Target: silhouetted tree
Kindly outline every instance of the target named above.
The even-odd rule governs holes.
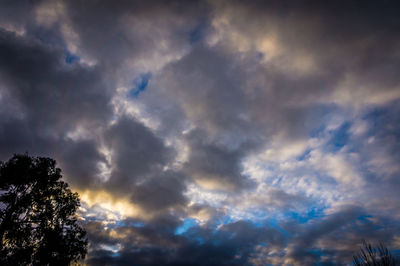
[[[363,246],[357,254],[353,256],[353,264],[357,266],[395,266],[396,264],[395,258],[392,256],[386,246],[381,242],[377,247],[373,247],[370,243],[363,241]]]
[[[87,250],[86,232],[77,222],[76,211],[80,204],[78,193],[72,193],[67,184],[61,180],[61,170],[55,167],[56,162],[50,158],[32,157],[25,155],[14,155],[8,162],[0,164],[0,265],[68,265],[85,257]]]

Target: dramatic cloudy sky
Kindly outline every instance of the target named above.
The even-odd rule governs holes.
[[[396,252],[400,247],[400,9],[389,1],[221,1],[35,0],[0,0],[0,160],[7,161],[15,152],[55,158],[66,180],[81,198],[80,216],[90,238],[87,265],[327,265],[348,263],[362,240],[383,241]]]

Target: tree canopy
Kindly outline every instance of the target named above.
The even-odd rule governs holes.
[[[87,240],[85,230],[78,224],[76,211],[80,204],[78,194],[71,192],[67,183],[60,180],[62,177],[60,168],[56,168],[56,163],[54,159],[39,157],[31,157],[27,155],[15,155],[7,162],[0,164],[0,265],[68,265],[85,257],[87,250]]]

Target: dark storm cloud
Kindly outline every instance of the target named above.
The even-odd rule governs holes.
[[[160,75],[158,82],[165,95],[173,101],[178,101],[189,120],[209,134],[207,137],[213,137],[213,134],[220,134],[229,139],[231,133],[234,140],[235,134],[245,136],[244,132],[249,124],[245,117],[241,117],[240,114],[245,108],[245,94],[241,88],[241,77],[243,77],[243,73],[233,65],[233,60],[221,51],[217,51],[203,46],[199,46],[194,48],[192,52],[177,62],[172,63],[166,67]]]
[[[132,203],[136,204],[146,213],[162,214],[172,208],[182,209],[187,203],[187,199],[183,194],[186,189],[187,177],[178,171],[169,170],[165,171],[164,167],[172,162],[176,154],[172,148],[166,146],[161,138],[157,136],[147,127],[133,118],[123,116],[110,127],[106,131],[104,135],[105,144],[112,154],[111,169],[111,173],[108,181],[103,184],[103,188],[117,195],[122,195],[130,194]]]
[[[71,185],[83,189],[95,185],[98,181],[96,175],[99,174],[97,163],[101,162],[105,162],[104,156],[100,154],[97,148],[97,144],[91,140],[74,140],[61,138],[57,135],[47,136],[43,133],[42,129],[32,126],[29,122],[24,119],[12,119],[6,116],[0,116],[0,122],[2,126],[0,130],[0,147],[1,145],[0,155],[2,160],[7,160],[13,153],[28,153],[35,156],[48,156],[56,159],[59,167],[63,170],[63,174]]]
[[[130,186],[135,184],[135,181],[144,180],[154,174],[152,173],[162,172],[163,166],[169,162],[174,154],[172,150],[164,145],[163,141],[159,138],[148,128],[134,119],[125,116],[121,118],[105,132],[105,142],[107,146],[112,152],[112,171],[110,179],[107,184],[110,188],[119,191],[130,192]]]
[[[190,154],[187,162],[184,166],[184,171],[196,181],[211,189],[235,191],[251,187],[252,182],[241,174],[242,170],[240,164],[242,158],[246,147],[242,147],[237,149],[231,150],[225,146],[214,143],[208,143],[203,134],[195,131],[196,132],[191,132],[187,139],[190,146]]]
[[[311,1],[306,5],[293,2],[257,2],[248,3],[220,1],[217,7],[220,13],[229,17],[229,28],[236,31],[249,39],[258,39],[262,36],[277,36],[275,49],[262,56],[271,57],[267,65],[267,70],[280,65],[286,67],[278,72],[288,74],[287,80],[298,80],[293,84],[295,89],[305,86],[300,95],[295,91],[285,93],[289,99],[297,95],[302,97],[297,100],[314,99],[329,96],[332,92],[335,101],[348,104],[352,101],[364,103],[385,102],[379,96],[383,97],[384,92],[398,93],[399,80],[395,73],[399,63],[398,57],[399,41],[394,32],[399,26],[400,22],[396,14],[400,9],[400,4],[392,2],[386,2],[378,5],[369,0],[362,3],[350,2],[344,4],[332,1],[328,3]],[[316,78],[321,83],[315,87],[307,85],[308,78]],[[295,64],[303,62],[305,58],[310,64],[300,64],[298,70]],[[310,73],[304,72],[310,66]],[[300,79],[295,77],[303,72]],[[250,48],[253,52],[258,49]],[[340,93],[335,94],[339,89]]]
[[[159,265],[246,265],[250,263],[249,259],[256,245],[263,243],[270,243],[270,245],[279,246],[283,246],[283,235],[278,231],[267,226],[257,227],[248,222],[240,221],[235,223],[224,225],[221,229],[216,232],[207,228],[196,227],[189,230],[186,235],[174,235],[173,231],[165,230],[158,226],[155,228],[150,225],[142,227],[127,226],[116,229],[116,234],[122,237],[117,243],[125,243],[123,250],[120,251],[118,256],[114,256],[110,253],[104,250],[98,250],[92,253],[93,256],[87,261],[92,265],[127,265],[131,264],[140,265],[158,264]],[[116,242],[109,241],[107,237],[101,238],[102,232],[99,226],[93,224],[89,227],[89,237],[93,235],[93,242],[94,248],[98,245],[106,244],[111,245],[115,244]]]
[[[134,187],[132,190],[132,196],[131,198],[134,203],[138,204],[147,211],[155,211],[164,209],[172,207],[183,207],[186,205],[187,201],[186,197],[182,194],[185,190],[185,177],[181,174],[173,172],[165,172],[160,175],[148,179],[143,183]]]
[[[1,30],[0,35],[0,73],[3,84],[3,88],[19,106],[21,115],[26,116],[27,121],[36,127],[51,127],[59,132],[66,132],[80,123],[90,124],[104,122],[110,115],[109,99],[110,95],[97,68],[86,68],[79,65],[68,66],[64,61],[64,56],[62,50],[56,47],[47,46],[32,39],[17,36],[13,33]]]
[[[15,25],[21,27],[25,26],[27,22],[31,21],[33,17],[34,8],[43,1],[41,0],[24,0],[20,1],[6,0],[2,0],[0,3],[1,6],[0,11],[0,24],[9,24],[6,26]]]
[[[29,151],[33,151],[35,146],[37,145],[39,146],[35,148],[41,148],[41,153],[46,154],[50,153],[49,148],[51,147],[52,141],[44,137],[38,136],[37,137],[32,126],[28,125],[24,119],[19,119],[12,117],[12,115],[7,116],[7,113],[3,113],[0,117],[1,125],[2,125],[0,133],[1,154],[2,160],[6,160],[14,153],[21,153]]]
[[[295,78],[282,74],[278,74],[276,70],[267,70],[246,59],[240,60],[228,51],[204,46],[198,46],[190,53],[177,62],[167,65],[159,76],[155,78],[149,90],[159,90],[160,96],[155,92],[149,96],[157,95],[156,99],[168,99],[180,106],[184,118],[191,122],[196,128],[186,139],[190,149],[189,161],[185,166],[186,173],[198,181],[216,182],[221,187],[234,190],[249,187],[249,182],[241,173],[241,162],[244,157],[263,148],[265,144],[274,134],[286,136],[290,139],[302,138],[319,126],[318,122],[321,115],[315,114],[312,106],[304,105],[296,106],[290,103],[300,102],[305,98],[314,98],[312,90],[321,91],[320,86],[326,84],[321,76],[313,77]],[[253,87],[249,87],[246,81],[254,78],[261,80]],[[148,104],[156,106],[162,104],[153,101]],[[305,126],[313,124],[310,129]],[[144,94],[144,101],[148,100]]]
[[[315,242],[320,240],[324,236],[337,231],[348,223],[350,223],[357,219],[362,213],[359,206],[350,206],[321,220],[317,220],[315,224],[311,223],[299,236],[294,238],[288,253],[288,257],[294,261],[298,263],[314,263],[318,261],[318,257],[312,251]]]
[[[67,12],[74,29],[80,37],[80,48],[94,59],[109,67],[111,72],[115,70],[115,68],[134,58],[140,59],[152,56],[154,52],[160,49],[160,42],[164,42],[162,52],[167,52],[171,49],[184,49],[189,43],[190,33],[198,26],[207,14],[207,5],[201,1],[170,1],[166,2],[160,1],[112,1],[79,1],[66,1]],[[112,75],[121,75],[119,72]]]
[[[72,141],[70,140],[62,143],[61,148],[62,153],[57,155],[62,160],[60,167],[64,170],[69,181],[73,182],[74,186],[81,188],[85,188],[93,186],[100,182],[95,175],[95,174],[99,172],[98,165],[99,162],[106,163],[106,159],[104,155],[100,154],[97,148],[97,143],[91,140]]]
[[[3,160],[15,153],[28,152],[33,155],[50,156],[56,156],[74,185],[87,185],[97,172],[96,163],[104,160],[97,150],[97,145],[93,140],[88,141],[74,140],[67,138],[68,134],[79,128],[91,128],[96,127],[103,123],[110,117],[111,111],[109,104],[110,94],[97,68],[87,68],[77,64],[69,66],[64,61],[64,53],[60,48],[47,45],[39,42],[29,37],[20,37],[8,31],[0,30],[0,75],[2,83],[1,94],[2,107],[0,117],[2,126],[0,135],[2,144],[1,155]]]
[[[398,230],[398,225],[387,226],[392,223],[391,218],[383,216],[373,216],[368,214],[368,210],[364,209],[361,205],[350,205],[346,206],[341,206],[333,210],[324,217],[310,220],[307,224],[302,225],[296,224],[287,224],[282,226],[288,233],[293,234],[293,238],[288,245],[286,258],[296,265],[312,264],[319,262],[332,262],[334,261],[344,263],[351,261],[353,255],[358,249],[360,243],[360,239],[364,239],[373,243],[380,243],[378,242],[390,243],[393,238],[393,231]],[[380,227],[380,231],[375,229]]]
[[[398,229],[397,225],[393,228],[393,221],[388,220],[384,217],[373,217],[369,215],[358,205],[339,207],[324,218],[316,218],[305,224],[280,224],[282,229],[277,230],[266,225],[255,226],[247,221],[239,221],[223,225],[217,230],[206,227],[192,227],[182,235],[175,235],[174,230],[180,223],[172,217],[141,226],[134,226],[135,222],[126,221],[126,226],[106,230],[98,223],[89,223],[88,229],[93,249],[95,249],[88,261],[92,265],[127,265],[131,263],[139,265],[157,264],[164,265],[253,265],[259,258],[263,258],[255,265],[264,265],[268,263],[276,265],[284,264],[299,265],[336,262],[343,265],[350,261],[360,242],[360,238],[376,243],[380,241],[389,241],[393,238],[392,231]],[[103,244],[111,246],[119,244],[123,244],[118,256],[113,253],[101,248]],[[375,230],[377,226],[383,230]],[[267,247],[266,251],[262,250]]]

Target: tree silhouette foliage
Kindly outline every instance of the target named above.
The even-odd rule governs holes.
[[[67,184],[61,180],[61,170],[57,168],[55,160],[49,158],[33,157],[26,155],[14,155],[8,162],[0,164],[0,265],[68,265],[85,257],[87,250],[86,232],[77,222],[76,211],[80,204],[78,193],[72,193]]]
[[[395,266],[396,262],[394,257],[383,243],[380,243],[377,247],[373,247],[369,242],[363,241],[363,246],[357,254],[353,256],[353,265],[360,266]]]

